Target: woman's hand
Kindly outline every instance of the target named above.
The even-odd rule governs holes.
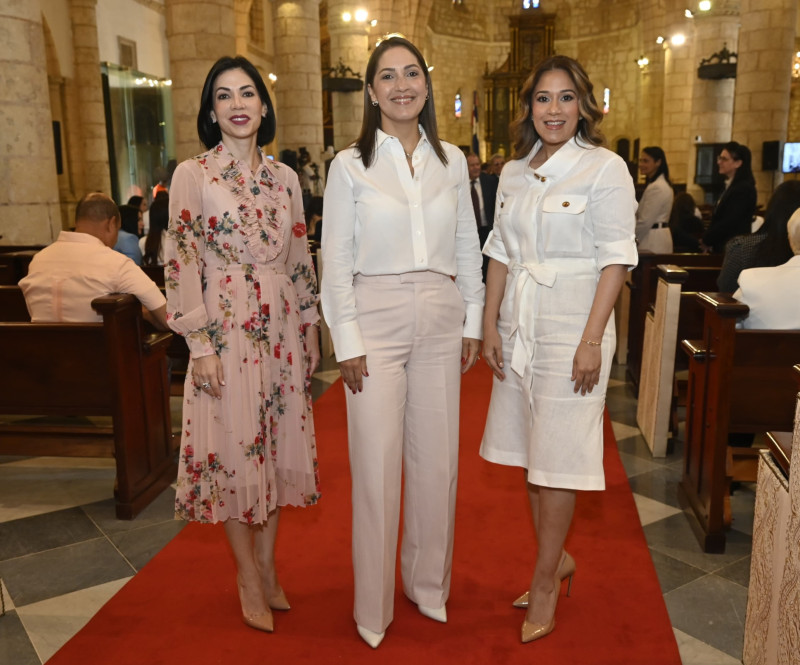
[[[487,363],[492,370],[495,376],[502,382],[505,378],[501,338],[496,326],[486,325],[484,328],[483,353]]]
[[[480,344],[480,340],[472,338],[465,338],[462,338],[461,369],[461,373],[463,374],[473,367],[479,358]]]
[[[577,348],[573,361],[573,366],[571,378],[575,383],[574,390],[575,394],[580,391],[582,395],[586,395],[587,392],[591,393],[593,389],[599,382],[601,362],[601,345],[589,345],[582,341]]]
[[[317,325],[307,325],[305,329],[305,343],[307,351],[308,361],[307,371],[309,379],[315,373],[320,363],[319,328]]]
[[[221,387],[225,385],[223,367],[218,355],[214,354],[193,359],[192,376],[194,385],[198,387],[207,394],[218,399],[222,399]]]
[[[339,366],[343,380],[347,386],[354,394],[363,390],[363,377],[369,376],[367,368],[366,355],[340,361]]]

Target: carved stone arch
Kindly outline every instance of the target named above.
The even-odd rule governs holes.
[[[414,12],[413,33],[410,40],[422,49],[428,26],[431,17],[433,6],[433,0],[417,0],[416,3],[412,2],[410,4],[417,4]]]

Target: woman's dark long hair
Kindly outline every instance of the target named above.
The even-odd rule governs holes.
[[[791,216],[800,206],[800,181],[785,181],[776,188],[768,204],[764,217],[764,222],[756,234],[765,236],[757,248],[752,267],[768,267],[780,265],[789,260],[794,255],[788,239],[787,223]]]
[[[159,265],[158,259],[161,248],[163,231],[167,231],[169,219],[169,197],[167,193],[159,193],[154,200],[150,208],[150,214],[149,216],[150,224],[144,247],[144,251],[142,265]]]
[[[267,117],[262,117],[257,136],[257,142],[259,146],[265,145],[273,141],[276,131],[276,122],[274,109],[267,89],[262,77],[254,65],[245,58],[241,56],[232,57],[224,56],[213,65],[207,76],[202,90],[200,106],[197,119],[197,129],[200,140],[209,150],[219,143],[222,137],[218,123],[214,122],[211,117],[214,104],[214,84],[218,76],[224,72],[233,69],[242,69],[252,80],[262,103],[267,106]]]
[[[373,51],[368,62],[365,75],[365,82],[373,87],[380,58],[389,49],[399,47],[407,49],[416,59],[425,77],[428,96],[419,115],[419,123],[424,129],[427,140],[442,163],[446,165],[448,161],[438,135],[434,103],[434,93],[428,67],[419,49],[404,37],[397,35],[393,35],[382,40]],[[372,105],[367,85],[364,85],[364,107],[361,131],[354,144],[365,167],[369,169],[375,158],[376,134],[381,127],[381,112],[379,106]]]
[[[124,204],[119,207],[121,222],[121,229],[139,238],[139,230],[138,225],[140,212],[139,208]]]
[[[533,94],[543,75],[549,71],[562,70],[567,74],[575,86],[580,114],[576,134],[583,142],[599,146],[604,144],[605,140],[598,127],[603,118],[603,114],[593,94],[593,85],[583,67],[574,59],[561,55],[556,55],[545,60],[533,71],[524,84],[520,96],[520,112],[509,128],[513,139],[513,158],[518,159],[526,157],[540,138],[532,122]]]
[[[751,152],[747,146],[732,141],[725,144],[723,147],[731,156],[735,160],[741,160],[742,164],[736,171],[731,184],[743,182],[755,185],[755,179],[752,170],[752,159]]]
[[[658,146],[647,146],[641,150],[655,161],[660,161],[660,164],[654,174],[647,179],[648,184],[656,180],[660,175],[664,175],[666,181],[671,184],[666,156],[662,148]]]

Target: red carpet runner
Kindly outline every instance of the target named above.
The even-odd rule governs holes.
[[[278,544],[279,575],[293,608],[287,613],[275,612],[276,633],[269,635],[249,629],[241,622],[232,561],[220,526],[189,525],[111,600],[47,665],[295,664],[444,664],[533,663],[541,665],[680,665],[679,653],[610,425],[606,422],[606,491],[580,493],[568,548],[578,563],[570,598],[564,584],[558,607],[556,631],[544,639],[524,646],[518,640],[524,612],[511,607],[511,601],[527,587],[532,573],[535,549],[521,470],[488,464],[477,456],[492,378],[483,363],[465,376],[462,398],[462,433],[454,567],[447,625],[423,618],[403,595],[398,581],[394,621],[376,652],[358,638],[352,618],[352,574],[350,562],[350,505],[344,398],[339,382],[314,407],[324,496],[317,507],[284,510]]]

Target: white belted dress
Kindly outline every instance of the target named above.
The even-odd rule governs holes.
[[[500,178],[494,228],[483,251],[509,268],[498,324],[502,342],[506,378],[502,382],[495,378],[480,455],[491,462],[527,468],[529,483],[556,488],[600,490],[605,488],[602,460],[605,395],[615,343],[613,311],[601,340],[602,362],[600,382],[589,394],[575,393],[571,376],[573,359],[589,315],[602,268],[618,263],[632,268],[637,262],[634,228],[636,205],[633,182],[623,159],[605,148],[587,147],[573,138],[535,171],[528,163],[540,148],[539,142],[526,158],[506,163]]]

